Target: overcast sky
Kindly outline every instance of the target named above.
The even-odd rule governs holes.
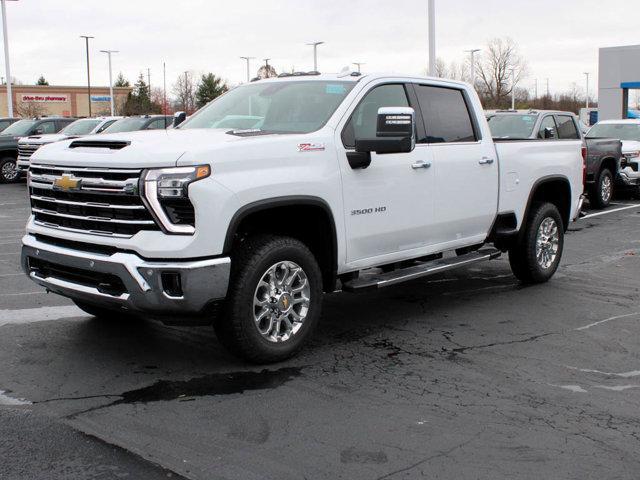
[[[166,61],[168,90],[178,74],[187,70],[199,73],[211,71],[233,83],[244,81],[247,72],[240,55],[269,58],[277,70],[312,70],[312,49],[304,43],[319,40],[327,42],[319,48],[319,71],[336,72],[353,61],[365,62],[364,72],[424,73],[427,62],[427,0],[235,0],[173,0],[21,0],[7,3],[12,75],[24,83],[34,83],[41,73],[51,84],[86,85],[85,43],[78,35],[94,35],[90,48],[92,84],[108,85],[107,60],[101,49],[121,50],[114,58],[114,75],[121,70],[132,83],[139,73],[151,67],[151,86],[160,86],[162,81],[162,62]],[[598,47],[639,43],[634,0],[436,0],[437,26],[437,55],[448,63],[463,61],[465,49],[480,48],[492,37],[512,37],[529,64],[529,75],[521,85],[533,88],[535,78],[539,79],[541,92],[546,78],[550,78],[551,92],[568,90],[575,81],[583,88],[585,70],[593,73],[592,90],[597,80]]]

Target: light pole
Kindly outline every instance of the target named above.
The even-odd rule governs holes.
[[[317,55],[317,46],[326,43],[323,41],[319,41],[317,42],[307,43],[308,46],[313,46],[314,64],[314,71],[318,72]]]
[[[534,99],[537,100],[538,96],[538,80],[536,77],[535,81],[534,94]]]
[[[149,95],[149,100],[151,97],[151,91],[150,74],[150,68],[147,68],[147,73],[148,81],[147,83]]]
[[[549,97],[550,97],[549,79],[550,78],[546,78],[546,96]]]
[[[245,60],[246,61],[247,77],[247,82],[250,82],[251,78],[250,77],[250,60],[254,59],[255,57],[242,56],[238,58],[240,58]]]
[[[114,97],[112,77],[112,68],[111,53],[118,53],[118,51],[112,50],[101,50],[102,53],[106,53],[108,56],[109,83],[110,91],[110,104],[111,116],[115,116],[115,108]]]
[[[515,69],[511,68],[513,69],[510,69],[511,73],[511,110],[515,110]]]
[[[89,36],[84,35],[79,37],[85,39],[86,49],[87,71],[88,101],[88,105],[89,117],[93,116],[92,115],[91,104],[91,93],[90,74],[89,51],[89,39],[93,39],[95,37]]]
[[[471,84],[474,88],[475,90],[475,83],[476,79],[475,74],[475,53],[476,53],[482,50],[480,49],[472,49],[465,51],[470,54],[470,68]]]
[[[590,73],[588,72],[584,72],[584,74],[586,77],[586,107],[588,110],[589,106],[589,79]]]
[[[353,65],[356,65],[358,73],[361,73],[361,66],[366,64],[363,62],[352,62]]]
[[[429,43],[428,47],[429,49],[429,72],[428,72],[430,76],[436,76],[436,61],[435,18],[435,0],[428,0],[428,27]]]
[[[6,16],[6,0],[1,0],[2,13],[3,31],[4,50],[7,84],[7,96],[8,116],[13,118],[13,104],[12,91],[9,55],[8,36]]]

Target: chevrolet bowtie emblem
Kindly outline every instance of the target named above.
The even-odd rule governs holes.
[[[63,174],[61,177],[54,180],[53,185],[54,189],[66,191],[79,190],[81,186],[81,179],[76,178],[69,174]]]

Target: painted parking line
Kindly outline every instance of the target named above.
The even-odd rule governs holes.
[[[11,324],[26,324],[47,321],[52,321],[77,317],[88,316],[76,306],[58,306],[56,307],[43,307],[26,309],[0,310],[0,327]]]
[[[625,210],[633,208],[637,208],[640,207],[640,204],[632,204],[634,205],[629,205],[622,207],[603,211],[591,214],[588,214],[580,218],[583,219],[590,218],[599,216],[607,214]]]

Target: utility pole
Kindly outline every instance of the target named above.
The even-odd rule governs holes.
[[[366,64],[363,62],[352,62],[353,65],[356,65],[358,73],[361,73],[361,66]]]
[[[108,66],[109,76],[110,98],[110,106],[111,116],[115,115],[114,92],[113,92],[112,69],[111,53],[118,53],[118,51],[112,50],[101,50],[102,53],[106,53],[108,56]]]
[[[534,99],[537,100],[538,96],[538,80],[536,77],[535,81],[534,94]]]
[[[184,71],[185,79],[185,88],[184,93],[185,91],[184,100],[184,106],[186,114],[189,115],[189,110],[190,92],[188,75],[188,71]]]
[[[255,57],[242,56],[238,58],[240,58],[245,60],[246,62],[246,68],[247,78],[247,82],[250,82],[251,79],[250,74],[250,60],[254,59]]]
[[[511,73],[511,110],[515,110],[515,69],[511,68],[513,69],[510,69]]]
[[[590,73],[588,72],[584,72],[584,74],[586,77],[586,107],[588,110],[589,106],[589,79]]]
[[[550,97],[549,79],[550,78],[546,78],[546,96],[549,97]]]
[[[470,54],[470,68],[471,84],[474,88],[475,89],[476,78],[475,73],[475,53],[476,53],[482,50],[480,49],[473,49],[465,51]]]
[[[313,46],[314,66],[314,71],[318,72],[317,52],[317,47],[320,45],[326,43],[323,41],[319,41],[317,42],[307,43],[308,46]]]
[[[166,115],[167,113],[167,105],[166,86],[166,64],[167,63],[163,62],[163,114]],[[166,121],[165,124],[166,126]]]
[[[7,82],[6,81],[7,89],[7,100],[8,116],[13,118],[13,108],[12,85],[11,77],[9,56],[8,33],[6,15],[6,0],[1,0],[3,31],[5,65]]]
[[[429,63],[428,74],[433,77],[437,76],[436,75],[436,49],[435,26],[435,0],[428,0],[428,24],[429,46],[428,44],[429,52]]]
[[[147,68],[148,85],[149,99],[151,99],[151,91],[150,74],[150,68]]]
[[[79,37],[85,39],[86,49],[87,73],[87,77],[88,99],[88,107],[89,117],[93,116],[92,115],[91,102],[91,91],[90,74],[89,51],[89,39],[93,39],[95,37],[83,35]]]

